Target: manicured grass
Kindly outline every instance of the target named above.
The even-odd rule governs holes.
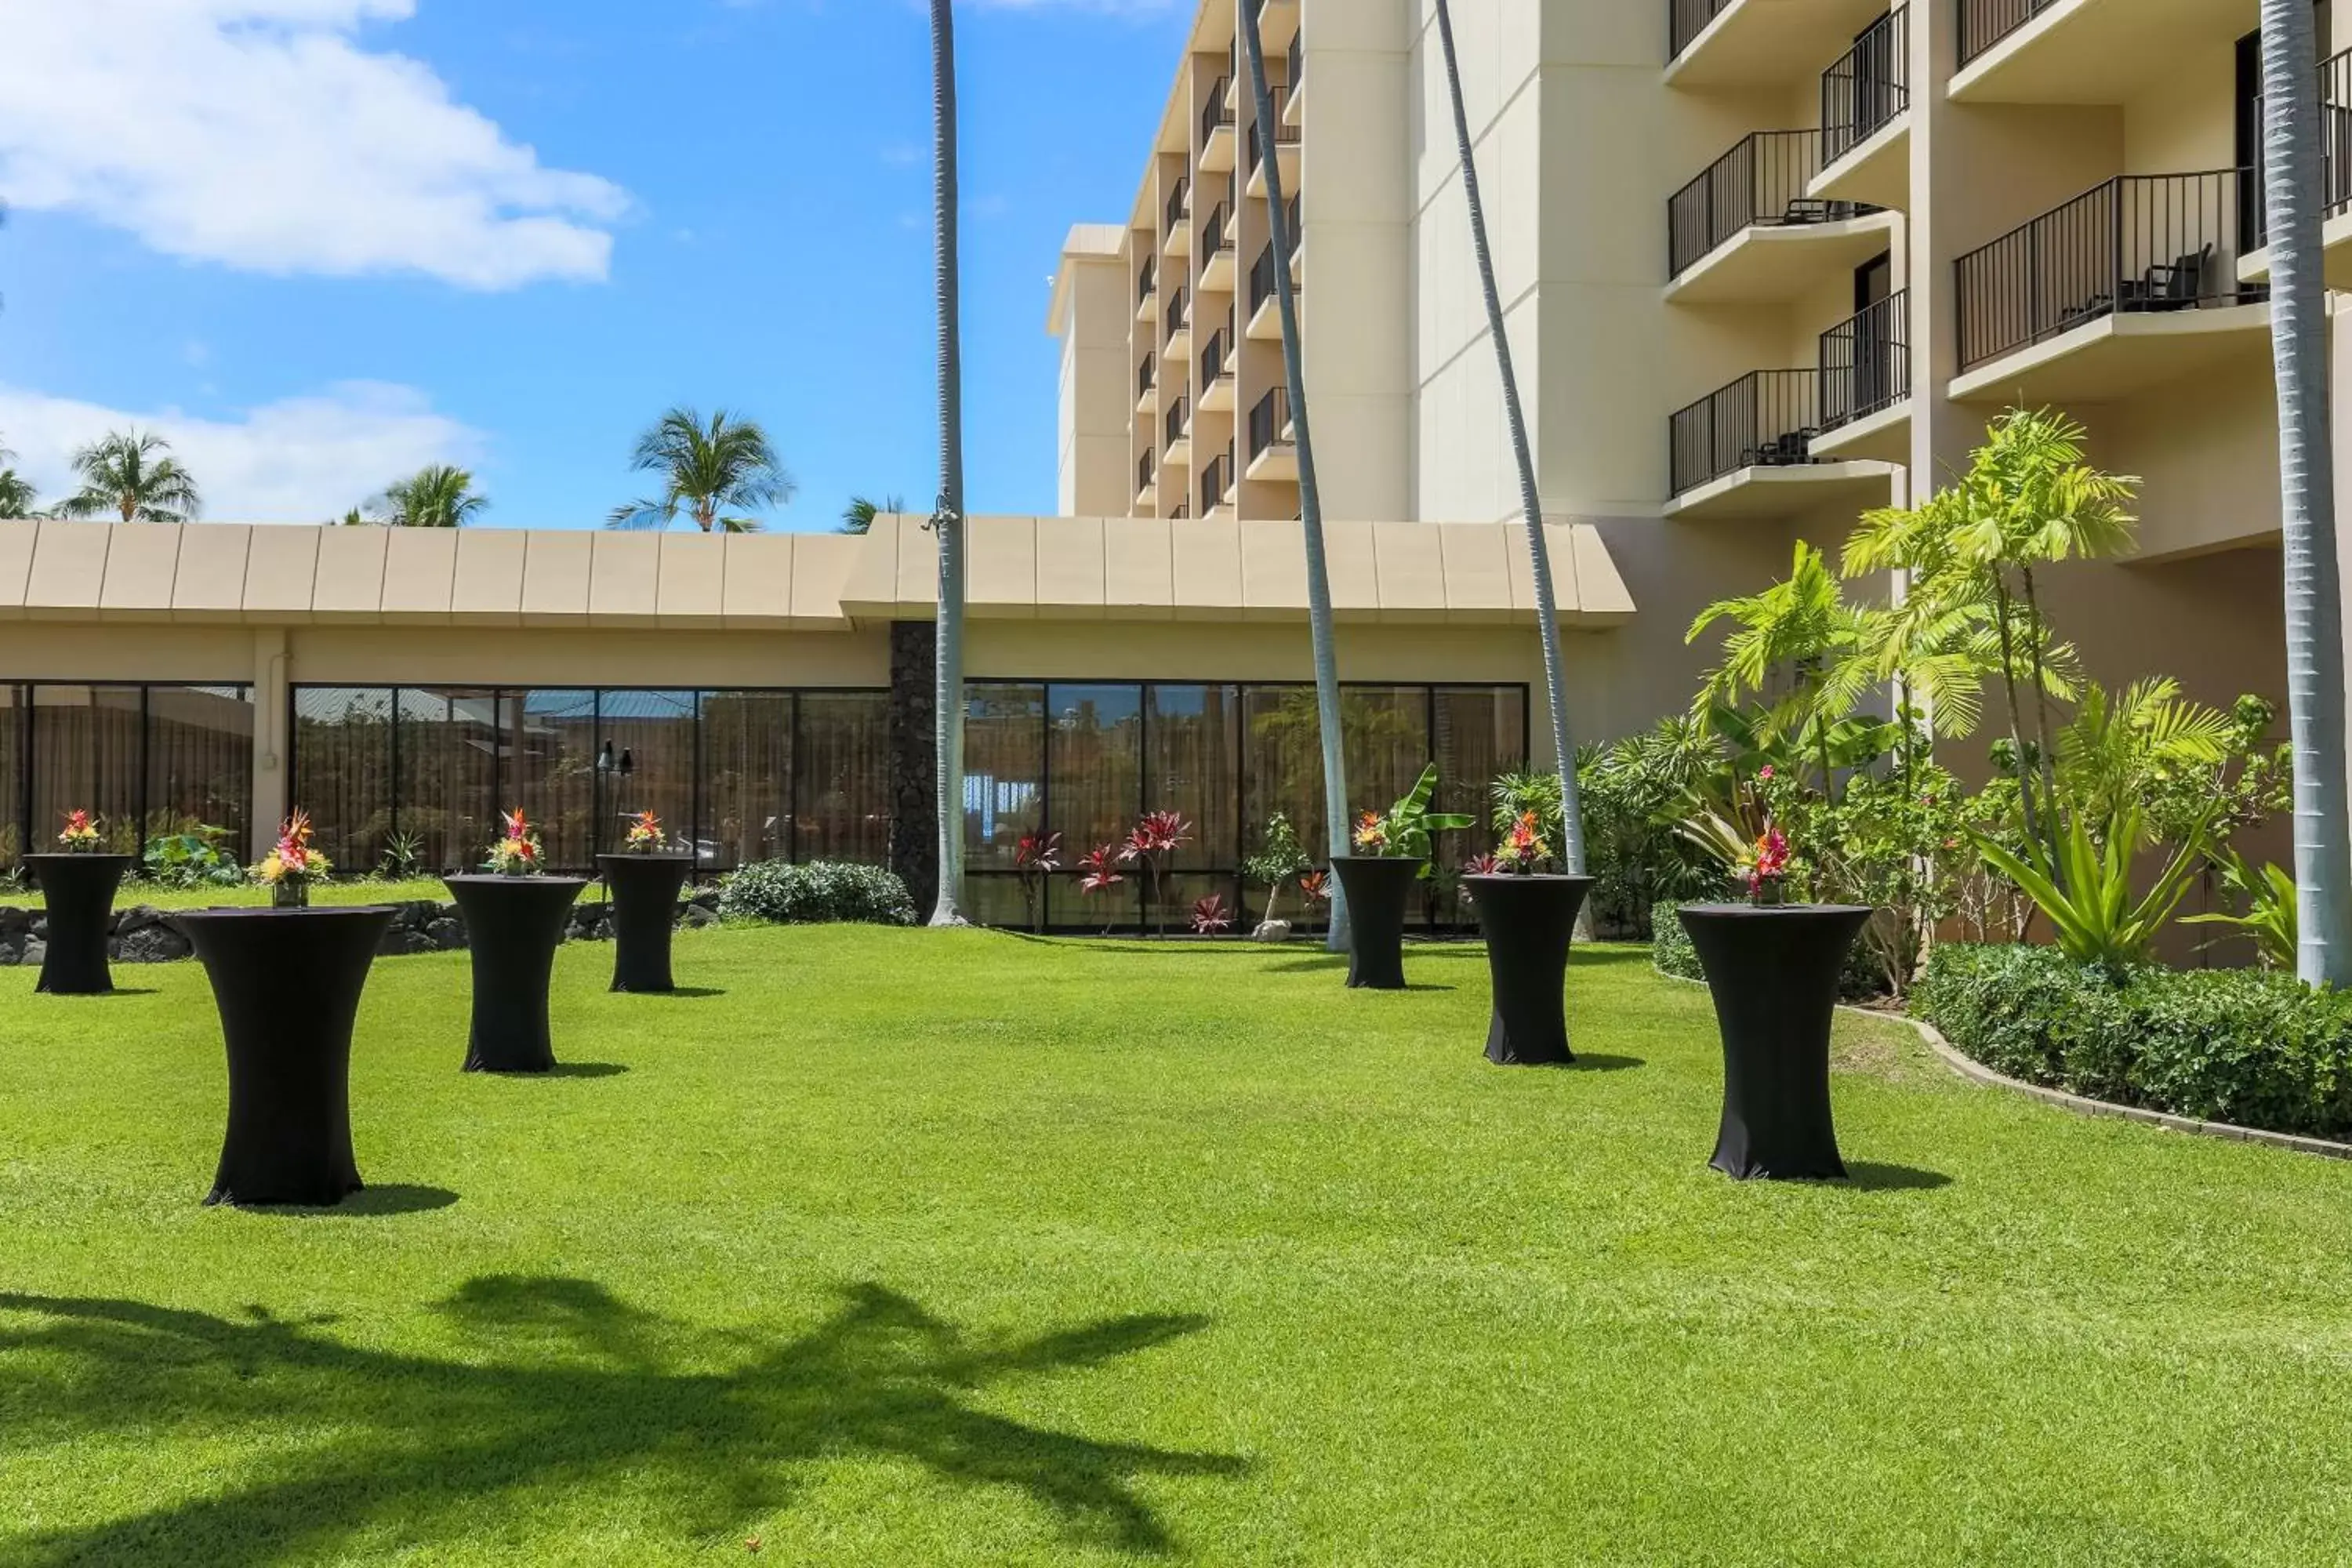
[[[127,973],[148,993],[88,1003],[33,996],[29,973],[0,978],[0,1563],[642,1564],[744,1557],[812,1564],[1178,1561],[1307,1563],[2330,1563],[2352,1539],[2352,1168],[2273,1152],[2076,1118],[1953,1079],[1892,1025],[1843,1021],[1837,1096],[1853,1186],[1736,1185],[1707,1171],[1720,1076],[1705,993],[1657,978],[1631,949],[1584,952],[1570,983],[1582,1068],[1508,1072],[1481,1061],[1486,984],[1475,948],[1415,951],[1409,994],[1355,994],[1309,950],[1047,943],[978,932],[722,930],[680,938],[689,997],[607,995],[608,949],[565,949],[554,1013],[568,1074],[535,1082],[462,1077],[466,961],[457,954],[381,963],[362,1013],[352,1092],[366,1195],[330,1216],[205,1211],[225,1086],[204,976],[190,965]]]
[[[167,910],[238,907],[267,907],[272,900],[269,889],[249,883],[222,887],[178,888],[126,880],[117,898],[118,906],[143,905]],[[344,906],[419,901],[449,901],[448,890],[436,878],[399,881],[351,880],[327,883],[312,890],[313,904]],[[0,884],[0,906],[39,907],[43,900],[38,889],[12,884]]]

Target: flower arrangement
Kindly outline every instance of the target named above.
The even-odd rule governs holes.
[[[537,876],[543,870],[543,848],[538,831],[529,824],[521,807],[501,815],[502,837],[490,847],[483,869],[490,874],[509,877]]]
[[[1496,872],[1504,874],[1530,875],[1553,861],[1553,851],[1540,830],[1538,813],[1529,810],[1522,814],[1506,834],[1500,854],[1495,858]]]
[[[1788,839],[1777,826],[1769,826],[1744,858],[1742,868],[1747,880],[1751,902],[1759,906],[1778,903],[1790,866],[1791,853]]]
[[[667,847],[667,838],[658,816],[651,810],[633,814],[628,819],[629,825],[625,837],[624,847],[627,853],[643,855],[658,854]]]
[[[102,843],[101,820],[88,810],[77,809],[67,814],[58,841],[64,852],[70,854],[91,854],[100,851]]]
[[[1364,812],[1354,829],[1352,842],[1361,856],[1422,860],[1423,877],[1429,876],[1433,834],[1470,828],[1475,820],[1467,815],[1433,813],[1429,808],[1438,787],[1439,773],[1433,763],[1426,767],[1412,789],[1394,804],[1386,814]]]
[[[266,858],[251,869],[252,880],[272,889],[274,905],[280,908],[307,906],[310,887],[329,876],[332,868],[328,858],[312,847],[313,827],[308,814],[297,808],[281,826],[278,842]]]

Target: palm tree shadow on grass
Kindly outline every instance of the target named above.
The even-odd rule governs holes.
[[[446,1361],[347,1344],[328,1334],[331,1318],[291,1322],[253,1307],[243,1320],[131,1301],[0,1295],[0,1400],[8,1446],[21,1451],[100,1436],[191,1445],[314,1426],[317,1445],[257,1462],[209,1494],[106,1522],[0,1539],[0,1563],[15,1568],[166,1558],[237,1567],[315,1558],[365,1531],[372,1551],[431,1544],[436,1529],[478,1529],[486,1507],[542,1508],[547,1492],[593,1491],[597,1511],[706,1541],[723,1539],[793,1500],[795,1467],[855,1455],[902,1458],[961,1486],[1012,1488],[1048,1507],[1072,1538],[1133,1552],[1169,1554],[1175,1543],[1134,1488],[1145,1477],[1239,1476],[1247,1461],[1057,1433],[971,1406],[969,1395],[993,1386],[1099,1364],[1198,1332],[1207,1319],[1131,1315],[1026,1339],[976,1341],[883,1286],[857,1284],[826,1321],[793,1341],[685,1328],[622,1303],[598,1284],[572,1279],[488,1277],[471,1280],[440,1309],[492,1353]]]

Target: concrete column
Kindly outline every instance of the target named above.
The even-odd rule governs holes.
[[[890,641],[889,787],[892,807],[889,844],[889,867],[906,883],[918,910],[927,914],[936,904],[939,879],[936,732],[936,624],[930,621],[893,622]]]
[[[292,749],[289,638],[285,627],[257,627],[254,633],[253,688],[255,698],[255,735],[249,825],[248,860],[259,860],[276,842],[278,827],[288,815]]]

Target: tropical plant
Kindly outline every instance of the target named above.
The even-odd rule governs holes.
[[[1089,898],[1097,894],[1108,892],[1127,879],[1116,869],[1120,861],[1121,847],[1115,844],[1101,845],[1080,857],[1075,873],[1079,878],[1081,895]],[[1108,935],[1116,917],[1116,906],[1114,902],[1106,915],[1105,935]]]
[[[877,516],[901,514],[906,510],[903,500],[895,494],[878,501],[861,494],[852,498],[842,514],[839,530],[844,534],[863,535],[869,533]]]
[[[142,872],[149,880],[163,887],[233,886],[246,879],[246,871],[226,847],[227,829],[198,824],[182,832],[150,836],[142,855]]]
[[[1242,868],[1245,883],[1266,888],[1267,900],[1263,921],[1270,925],[1279,921],[1279,902],[1285,888],[1314,868],[1286,813],[1276,812],[1268,818],[1261,837],[1260,850],[1244,858]]]
[[[1333,882],[1328,871],[1318,869],[1309,871],[1298,877],[1298,885],[1302,904],[1302,920],[1318,905],[1327,905],[1330,902]]]
[[[1193,826],[1177,812],[1158,811],[1146,814],[1130,832],[1119,853],[1120,863],[1140,867],[1146,879],[1147,904],[1156,930],[1159,926],[1161,884],[1168,859],[1190,840]]]
[[[1384,814],[1366,811],[1359,819],[1352,837],[1356,853],[1366,857],[1411,859],[1422,862],[1422,877],[1429,878],[1433,852],[1433,837],[1438,832],[1465,830],[1475,826],[1475,818],[1467,815],[1433,813],[1430,809],[1439,781],[1439,770],[1433,763],[1427,765],[1413,787]]]
[[[84,519],[117,515],[124,522],[186,522],[200,515],[201,499],[194,479],[177,459],[169,456],[170,443],[159,435],[133,430],[110,434],[76,452],[72,464],[81,481],[81,490],[57,504],[55,514],[62,518]]]
[[[940,488],[931,522],[938,540],[938,602],[934,659],[935,770],[939,881],[931,924],[942,927],[962,925],[964,732],[967,710],[964,687],[967,522],[965,514],[961,321],[960,176],[958,82],[951,0],[930,0],[934,106],[934,218],[940,450]]]
[[[2298,958],[2298,893],[2292,875],[2276,865],[2266,863],[2258,870],[2232,850],[2221,861],[2223,888],[2244,902],[2244,913],[2210,912],[2183,917],[2182,924],[2225,926],[2252,942],[2259,960],[2264,968],[2294,971]]]
[[[1061,869],[1063,836],[1058,832],[1023,835],[1014,847],[1014,869],[1022,889],[1028,922],[1034,931],[1041,925],[1045,890],[1051,877]]]
[[[32,519],[37,515],[37,497],[34,485],[16,472],[12,465],[16,459],[16,454],[0,446],[0,519],[17,520]]]
[[[1192,913],[1192,930],[1196,935],[1213,935],[1223,933],[1233,927],[1234,918],[1222,895],[1213,895],[1196,901]]]
[[[2329,393],[2328,303],[2324,272],[2322,110],[2312,86],[2313,60],[2320,58],[2313,7],[2298,0],[2262,0],[2261,50],[2263,84],[2263,181],[2270,258],[2270,307],[2281,454],[2281,520],[2290,723],[2294,773],[2294,880],[2299,902],[2297,972],[2306,984],[2352,985],[2352,798],[2347,798],[2345,666]]]
[[[2075,811],[2059,829],[2055,853],[2033,842],[2021,853],[1987,835],[1972,835],[1981,855],[2025,892],[2053,926],[2057,944],[2076,963],[2101,967],[2116,975],[2149,959],[2156,939],[2195,883],[2204,843],[2201,834],[2174,851],[2144,893],[2135,893],[2135,863],[2146,832],[2143,815],[2135,804],[2104,824],[2104,833],[2094,835],[2087,814]]]
[[[745,866],[721,880],[719,907],[722,920],[782,924],[818,923],[860,923],[905,927],[917,923],[917,910],[903,881],[885,867],[825,862],[762,861]]]
[[[1299,471],[1300,504],[1329,855],[1336,859],[1349,854],[1345,739],[1322,506],[1317,472],[1292,262],[1297,237],[1290,234],[1276,136],[1269,133],[1260,138],[1281,345]],[[1261,26],[1263,0],[1244,0],[1239,28],[1257,124],[1269,127],[1278,122],[1266,68]],[[1349,941],[1344,897],[1334,893],[1327,943],[1331,952],[1347,951]]]
[[[385,880],[396,882],[413,879],[423,873],[425,847],[422,835],[407,830],[397,830],[388,833],[378,872]]]
[[[2210,803],[2213,775],[2230,760],[2233,724],[2231,714],[2181,698],[2179,684],[2169,677],[2145,678],[2113,697],[2097,683],[2085,684],[2076,715],[2058,735],[2056,752],[2060,798],[2095,821],[2114,821],[2129,804],[2145,805],[2159,788],[2185,775],[2194,775],[2200,798]]]
[[[1729,620],[1736,627],[1724,638],[1721,665],[1706,677],[1692,711],[1704,721],[1751,697],[1770,696],[1755,735],[1765,742],[1785,740],[1796,745],[1810,764],[1820,767],[1822,794],[1835,797],[1839,779],[1830,728],[1849,717],[1872,681],[1863,612],[1849,604],[1820,550],[1798,541],[1790,577],[1759,593],[1710,604],[1694,621],[1685,640],[1695,644],[1719,622]]]
[[[761,425],[734,417],[722,408],[706,419],[693,407],[673,407],[639,438],[633,455],[633,468],[659,475],[663,485],[658,497],[625,503],[609,514],[608,527],[627,530],[666,530],[683,513],[705,534],[759,532],[764,525],[749,513],[789,503],[796,488]]]
[[[468,526],[488,508],[490,502],[474,489],[474,476],[465,468],[437,464],[420,468],[415,474],[387,486],[379,508],[387,525],[411,528],[452,529]]]

